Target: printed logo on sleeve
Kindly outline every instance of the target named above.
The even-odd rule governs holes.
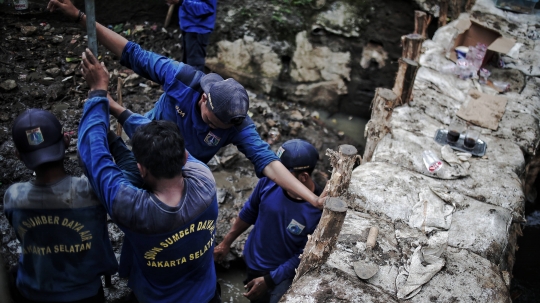
[[[283,147],[280,147],[277,152],[276,154],[278,158],[281,158],[281,156],[285,150]]]
[[[205,138],[204,141],[207,145],[212,146],[217,146],[219,143],[221,138],[217,136],[211,132],[209,132]]]
[[[26,131],[27,138],[29,145],[38,145],[44,142],[43,134],[42,133],[39,127],[34,129],[26,130]]]
[[[303,230],[306,227],[295,220],[293,218],[286,229],[291,233],[295,235],[300,235]]]

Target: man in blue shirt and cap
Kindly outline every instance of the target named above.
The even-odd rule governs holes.
[[[98,40],[115,55],[121,58],[120,63],[144,77],[162,85],[164,91],[152,111],[145,116],[133,113],[119,105],[110,98],[110,111],[122,124],[127,134],[131,136],[136,128],[153,120],[163,119],[176,122],[185,140],[186,149],[196,158],[206,163],[218,152],[220,148],[232,143],[253,163],[258,177],[266,176],[288,191],[293,192],[318,208],[322,208],[325,197],[325,193],[320,197],[308,189],[287,170],[271,150],[269,145],[261,139],[252,120],[247,114],[249,106],[249,98],[243,86],[233,79],[225,80],[218,75],[212,73],[207,75],[191,66],[142,49],[139,45],[129,41],[120,35],[96,22],[97,36]],[[59,10],[85,27],[87,18],[68,0],[50,0],[48,6],[49,11]]]
[[[299,258],[307,242],[307,236],[313,233],[323,212],[296,195],[283,189],[267,178],[261,178],[249,199],[244,205],[231,229],[220,244],[214,248],[214,258],[217,262],[225,257],[235,239],[252,225],[254,225],[245,244],[243,253],[247,266],[247,278],[244,282],[248,291],[244,295],[253,302],[260,303],[264,302],[277,303],[292,283],[296,269],[300,262]],[[278,155],[283,163],[299,181],[316,194],[320,194],[321,188],[312,180],[311,175],[319,158],[317,150],[308,142],[297,139],[286,141],[278,151]]]

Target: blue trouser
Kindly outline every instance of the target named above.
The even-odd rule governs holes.
[[[202,34],[191,32],[182,32],[182,43],[183,57],[182,62],[191,66],[199,70],[204,72],[205,61],[206,53],[206,48],[209,42],[209,38],[211,33]]]

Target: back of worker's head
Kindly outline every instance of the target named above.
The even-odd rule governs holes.
[[[162,120],[158,120],[139,126],[132,137],[132,150],[136,159],[139,164],[144,166],[155,178],[160,179],[164,178],[169,179],[181,174],[183,166],[185,162],[185,147],[184,140],[177,125],[173,122]]]
[[[311,175],[316,165],[319,158],[319,154],[316,148],[308,142],[300,139],[293,139],[285,142],[278,150],[277,155],[285,167],[294,174],[297,175],[301,173],[306,172]]]
[[[51,113],[47,111],[39,109],[28,109],[19,115],[15,120],[12,129],[12,137],[16,148],[20,158],[29,169],[35,170],[48,164],[61,162],[64,158],[66,148],[66,144],[64,137],[63,127],[55,116]]]

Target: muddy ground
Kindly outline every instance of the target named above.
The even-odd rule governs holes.
[[[79,71],[80,54],[86,46],[85,32],[74,24],[43,11],[39,7],[24,14],[4,10],[0,13],[0,196],[13,183],[32,179],[32,172],[14,157],[11,136],[12,122],[21,112],[29,108],[40,108],[52,111],[57,116],[67,132],[72,132],[72,139],[65,162],[68,172],[79,176],[82,172],[76,161],[77,129],[88,88]],[[262,138],[269,141],[274,151],[285,141],[292,138],[304,138],[318,147],[322,159],[314,175],[321,184],[330,176],[331,167],[325,153],[327,148],[335,149],[341,144],[351,144],[356,146],[361,155],[364,148],[342,134],[317,119],[317,110],[273,99],[250,91],[251,103],[250,111]],[[208,164],[214,172],[218,185],[218,198],[220,202],[220,219],[218,225],[218,243],[257,181],[251,163],[234,148],[227,148]],[[118,78],[123,80],[122,96],[125,107],[137,113],[143,113],[151,109],[162,92],[159,85],[134,75],[132,71],[120,66],[117,59],[100,46],[98,52],[111,74],[109,91],[116,98]],[[140,20],[121,24],[110,24],[110,28],[148,49],[176,59],[181,57],[178,34],[174,29],[164,30],[160,20]],[[0,228],[2,234],[0,251],[7,267],[15,265],[19,248],[14,234],[3,214],[0,218]],[[115,250],[119,253],[122,237],[121,233],[111,224],[111,236]],[[113,128],[117,123],[112,119]]]

